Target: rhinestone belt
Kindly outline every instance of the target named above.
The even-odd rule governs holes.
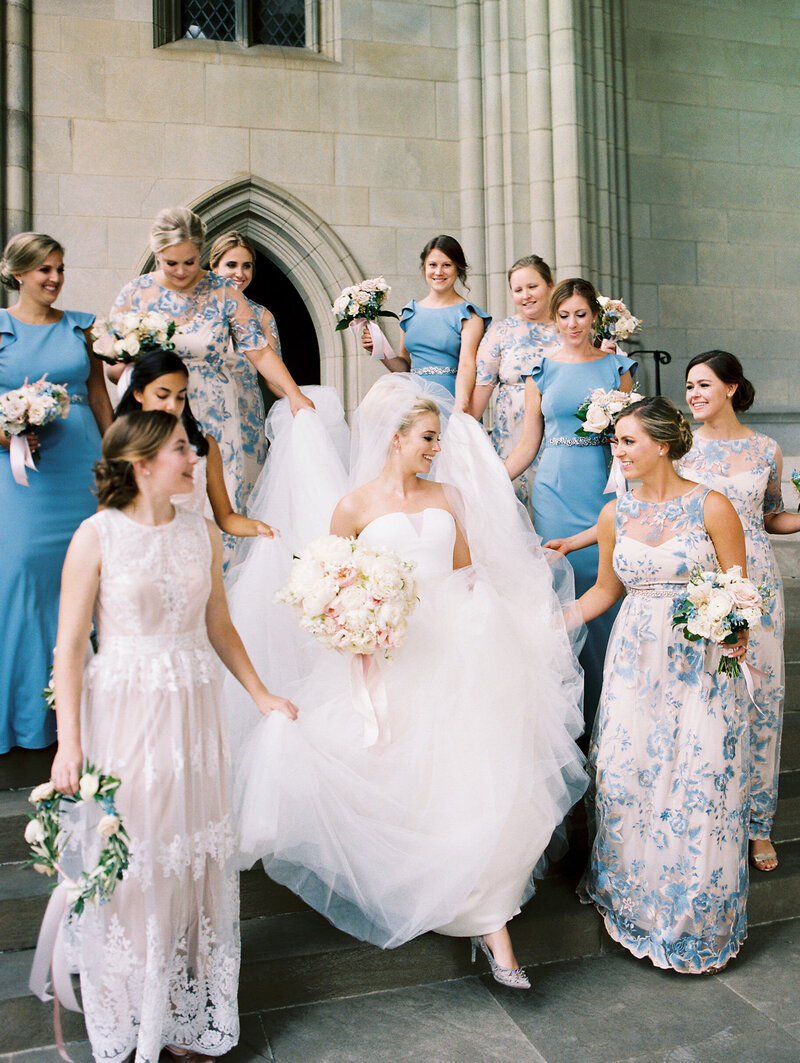
[[[667,598],[674,598],[685,590],[686,584],[674,583],[676,584],[667,584],[655,585],[647,587],[632,587],[627,589],[627,594],[633,596],[644,597]]]
[[[88,405],[88,396],[81,394],[69,394],[69,400],[71,404]]]
[[[412,373],[416,375],[426,376],[447,375],[457,375],[457,369],[453,368],[439,367],[431,367],[427,368],[413,368]]]
[[[570,437],[554,437],[545,441],[545,446],[578,446],[582,447],[589,446],[608,446],[608,441],[599,436],[589,436],[585,437],[575,436]]]

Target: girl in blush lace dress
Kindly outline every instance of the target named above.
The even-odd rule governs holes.
[[[216,653],[245,687],[261,713],[297,714],[291,704],[270,694],[258,678],[231,623],[222,586],[220,535],[201,515],[171,505],[171,495],[191,491],[194,455],[182,426],[166,412],[123,415],[107,432],[97,474],[100,511],[79,526],[65,561],[55,669],[59,745],[52,769],[53,784],[64,793],[75,793],[85,756],[98,768],[122,779],[116,803],[131,840],[131,863],[109,904],[88,907],[77,922],[74,945],[88,1033],[95,1058],[121,1062],[135,1052],[136,1063],[156,1063],[164,1046],[177,1058],[224,1055],[238,1040],[237,982],[239,965],[238,882],[228,788],[228,756],[221,726]],[[99,650],[81,676],[92,611],[97,623]]]
[[[627,591],[609,642],[602,695],[589,757],[596,771],[597,834],[580,893],[582,900],[596,904],[610,935],[636,956],[649,958],[654,965],[690,974],[721,969],[738,951],[746,935],[747,866],[748,732],[740,682],[718,673],[720,647],[707,641],[691,643],[671,623],[675,602],[695,568],[745,566],[744,535],[735,511],[725,497],[677,476],[672,466],[691,446],[689,425],[666,398],[642,400],[616,421],[617,452],[627,478],[641,480],[641,486],[606,506],[599,521],[600,565],[597,583],[577,602],[584,620],[596,615]],[[738,658],[745,652],[746,636],[733,649]]]

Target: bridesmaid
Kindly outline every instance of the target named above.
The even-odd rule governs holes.
[[[756,696],[758,709],[750,705],[750,863],[760,871],[773,871],[779,863],[770,836],[776,807],[784,692],[784,628],[783,587],[768,534],[790,534],[800,531],[800,515],[784,512],[781,494],[782,453],[774,440],[743,426],[736,415],[749,409],[756,397],[752,384],[744,377],[740,361],[727,351],[713,350],[694,357],[686,368],[686,399],[694,417],[702,425],[695,435],[692,449],[679,465],[679,472],[725,494],[736,509],[744,526],[749,577],[757,584],[763,584],[772,596],[762,627],[751,631],[747,657],[763,675]]]
[[[0,570],[0,611],[3,617],[3,637],[0,649],[0,754],[15,746],[32,749],[48,747],[55,739],[54,714],[43,711],[42,689],[47,685],[56,633],[61,568],[71,536],[82,520],[94,511],[96,503],[92,493],[92,466],[100,453],[100,434],[111,421],[111,410],[100,363],[89,355],[89,333],[93,315],[54,308],[64,281],[64,247],[49,235],[27,232],[11,238],[0,263],[0,281],[20,295],[13,308],[0,310],[0,394],[47,375],[50,382],[67,385],[70,401],[69,414],[28,435],[29,443],[42,454],[36,470],[28,473],[28,487],[14,482],[9,457],[10,439],[0,432],[0,508],[7,533],[3,538],[3,564]]]
[[[539,255],[531,255],[518,259],[508,271],[509,288],[518,313],[491,325],[480,344],[477,356],[476,384],[472,396],[470,412],[477,418],[481,418],[496,387],[492,441],[497,453],[505,460],[519,439],[523,421],[525,379],[548,351],[558,345],[556,329],[550,314],[550,300],[554,286],[551,269]],[[517,496],[524,504],[529,504],[534,475],[535,464],[531,464],[514,483]]]
[[[120,780],[117,806],[131,840],[131,865],[108,904],[88,906],[76,925],[73,955],[80,975],[83,1008],[94,1058],[116,1063],[131,1059],[157,1061],[162,1047],[183,1063],[198,1063],[227,1052],[238,1041],[239,1025],[236,991],[240,956],[238,878],[233,861],[235,846],[228,782],[229,759],[223,735],[218,673],[220,660],[239,679],[263,716],[277,712],[296,719],[295,705],[270,693],[255,672],[229,616],[222,581],[220,535],[199,514],[174,508],[172,496],[191,491],[195,456],[181,424],[161,411],[124,415],[107,431],[96,476],[101,510],[82,523],[72,540],[65,560],[55,672],[58,748],[52,767],[52,781],[58,791],[74,794],[86,759]],[[84,651],[94,612],[100,648],[84,671]]]
[[[597,581],[577,603],[585,622],[595,618],[628,591],[614,627],[606,659],[603,692],[589,756],[596,775],[597,835],[579,895],[598,907],[610,935],[636,956],[649,958],[655,966],[695,974],[719,970],[737,953],[746,935],[748,766],[748,719],[741,696],[745,685],[717,672],[721,648],[707,641],[689,642],[671,623],[675,598],[683,592],[693,568],[746,566],[744,532],[732,504],[723,495],[678,476],[672,464],[691,448],[691,432],[685,419],[666,398],[641,400],[616,419],[617,454],[627,478],[641,485],[604,507],[599,520],[600,562]],[[746,631],[732,651],[741,660],[746,649]]]
[[[263,426],[264,410],[255,372],[288,397],[293,412],[313,405],[301,392],[276,351],[262,332],[259,320],[245,298],[230,281],[200,267],[205,230],[201,219],[185,207],[166,208],[158,215],[151,230],[150,245],[159,268],[126,284],[114,303],[113,312],[159,313],[182,327],[174,339],[177,352],[186,360],[190,375],[188,396],[195,415],[220,445],[228,493],[237,512],[243,511],[264,458]],[[108,372],[112,379],[118,379],[123,369],[113,365]]]
[[[594,389],[631,391],[637,362],[615,351],[606,353],[592,345],[592,329],[600,308],[594,287],[586,280],[573,278],[561,282],[553,291],[550,306],[562,346],[535,365],[525,383],[524,414],[521,439],[504,463],[512,479],[520,475],[537,456],[544,436],[543,449],[531,497],[535,529],[547,545],[592,529],[589,545],[582,545],[567,554],[575,576],[575,592],[578,597],[593,584],[597,574],[598,552],[593,528],[607,499],[604,494],[611,462],[610,446],[598,437],[580,437],[575,434],[581,423],[574,413]],[[584,714],[587,735],[591,732],[601,687],[606,648],[615,613],[611,610],[588,625],[586,641],[579,657],[585,673]]]
[[[234,229],[223,234],[215,240],[211,248],[209,259],[209,267],[217,274],[231,281],[240,292],[244,293],[255,276],[256,262],[256,254],[255,245],[245,236]],[[279,336],[275,318],[269,310],[245,296],[248,303],[258,317],[262,330],[278,355],[282,356]],[[271,388],[278,397],[283,397],[283,390],[272,385]]]
[[[454,288],[458,281],[465,287],[469,268],[461,244],[451,236],[439,235],[428,241],[420,255],[421,268],[429,289],[428,295],[420,301],[412,300],[401,310],[400,326],[405,335],[396,357],[381,359],[391,372],[409,372],[434,380],[455,396],[457,410],[468,411],[475,379],[477,350],[485,330],[491,322],[491,316],[475,304],[466,300]],[[365,349],[372,351],[372,342],[365,328],[362,342]]]

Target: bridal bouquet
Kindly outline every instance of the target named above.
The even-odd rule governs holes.
[[[354,322],[361,320],[366,321],[374,321],[379,317],[398,317],[396,313],[381,309],[391,289],[383,277],[362,280],[359,284],[346,287],[332,305],[332,311],[339,319],[336,326],[337,331],[346,329]]]
[[[25,467],[34,469],[35,465],[29,444],[25,434],[58,418],[64,418],[68,416],[70,402],[66,386],[53,384],[46,380],[46,375],[39,380],[30,384],[26,381],[21,387],[0,395],[0,430],[10,437],[10,455],[12,474],[16,483],[27,486],[28,482]]]
[[[614,300],[598,295],[598,301],[601,307],[601,311],[594,326],[595,337],[600,340],[607,339],[618,341],[626,340],[641,329],[642,321],[633,316],[622,300]]]
[[[791,474],[791,481],[796,490],[800,495],[800,471],[794,469]]]
[[[132,312],[114,314],[110,319],[99,319],[95,321],[93,337],[93,352],[104,361],[112,364],[132,362],[141,355],[151,350],[159,349],[172,350],[175,345],[172,339],[177,330],[176,323],[153,311],[143,315]]]
[[[606,391],[598,387],[592,391],[576,411],[575,415],[583,424],[575,433],[578,437],[601,437],[605,443],[610,439],[614,418],[625,409],[642,398],[638,393],[615,390]]]
[[[766,609],[768,598],[748,579],[744,577],[738,565],[725,572],[704,571],[698,567],[693,570],[686,593],[678,600],[672,619],[672,626],[683,627],[683,635],[691,642],[706,639],[720,645],[736,643],[740,632],[759,624]],[[739,663],[734,657],[722,655],[717,671],[735,678],[742,674]]]
[[[369,549],[352,538],[329,536],[311,543],[294,561],[288,586],[277,594],[276,600],[293,605],[303,628],[308,631],[324,646],[362,655],[371,655],[381,651],[388,659],[391,650],[402,645],[407,635],[408,619],[416,604],[416,590],[412,564],[402,561],[393,551]]]

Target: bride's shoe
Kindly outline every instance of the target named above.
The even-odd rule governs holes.
[[[498,964],[482,936],[470,938],[472,950],[471,960],[474,965],[476,958],[476,953],[479,946],[488,959],[493,977],[498,983],[512,988],[527,989],[531,988],[530,982],[522,968],[507,968]]]

